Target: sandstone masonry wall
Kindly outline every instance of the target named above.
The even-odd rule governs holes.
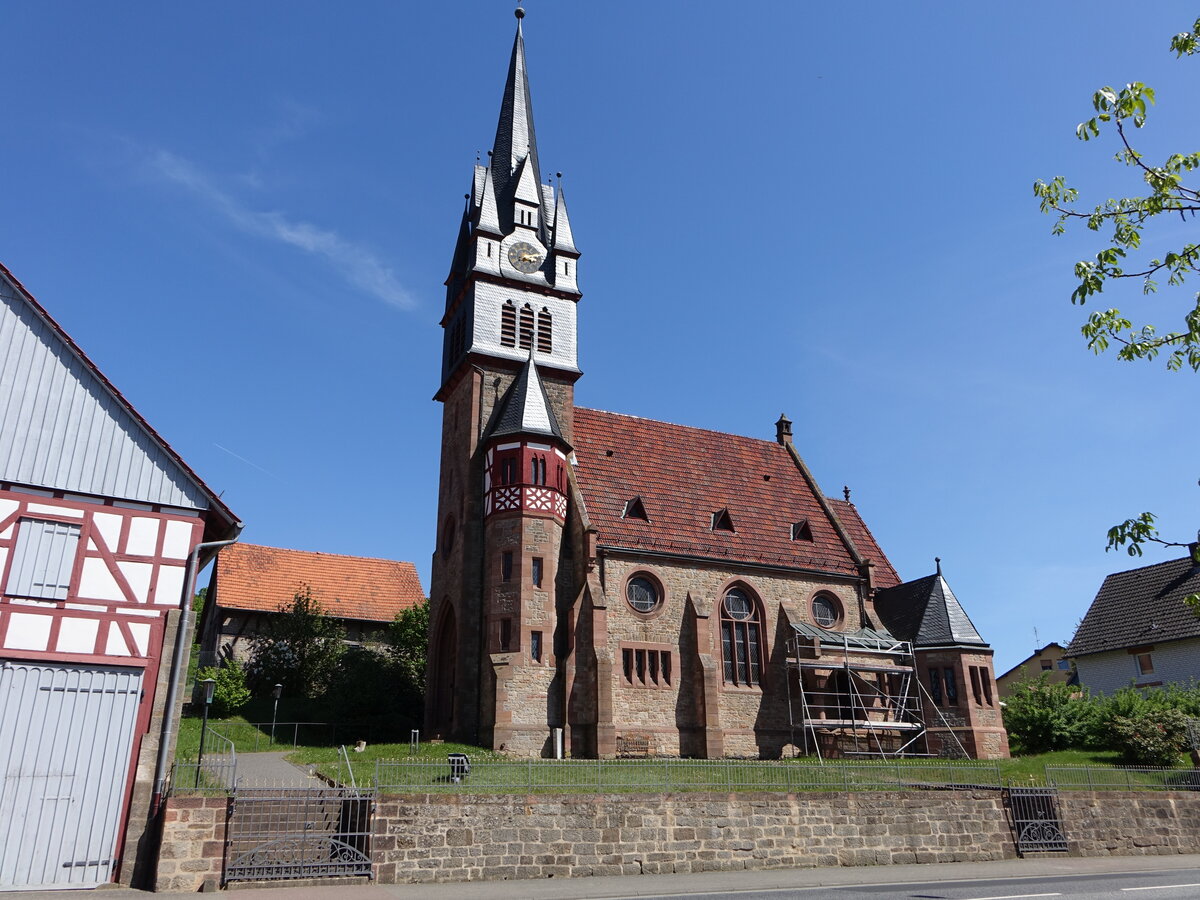
[[[229,801],[225,796],[168,798],[162,814],[163,826],[157,873],[154,886],[155,891],[198,891],[209,880],[214,886],[221,885]]]

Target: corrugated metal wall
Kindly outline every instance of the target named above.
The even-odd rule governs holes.
[[[99,885],[113,880],[118,826],[129,773],[134,727],[140,699],[142,672],[134,669],[6,662],[0,664],[0,831],[0,890]]]
[[[196,509],[207,507],[203,492],[116,399],[4,278],[0,277],[0,390],[0,479],[74,492]]]

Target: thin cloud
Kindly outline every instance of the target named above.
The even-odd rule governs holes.
[[[391,270],[369,250],[344,239],[336,233],[302,221],[295,221],[276,211],[263,212],[248,208],[184,158],[160,149],[150,157],[149,163],[153,172],[170,182],[186,189],[236,227],[247,233],[291,246],[323,260],[342,275],[351,285],[399,309],[411,310],[417,305],[411,293],[400,284]]]

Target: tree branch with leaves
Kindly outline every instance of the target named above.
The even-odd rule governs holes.
[[[1070,301],[1081,306],[1096,298],[1114,281],[1131,280],[1139,282],[1144,296],[1156,293],[1163,279],[1169,287],[1180,287],[1200,271],[1200,242],[1185,241],[1157,255],[1142,247],[1147,228],[1163,216],[1190,223],[1200,209],[1200,188],[1186,182],[1200,170],[1200,152],[1170,154],[1160,165],[1149,164],[1130,139],[1131,130],[1145,128],[1149,107],[1155,104],[1154,90],[1141,82],[1130,82],[1119,90],[1105,86],[1092,97],[1094,115],[1077,126],[1076,135],[1082,141],[1098,140],[1106,130],[1114,130],[1120,145],[1114,159],[1134,171],[1144,187],[1144,194],[1108,199],[1088,209],[1077,208],[1078,190],[1067,185],[1064,176],[1034,182],[1034,192],[1044,213],[1058,215],[1051,232],[1062,235],[1072,222],[1082,221],[1090,231],[1107,234],[1106,243],[1092,258],[1075,263],[1076,284]],[[1200,293],[1193,294],[1172,327],[1165,330],[1146,320],[1139,324],[1115,307],[1091,312],[1080,329],[1088,347],[1098,355],[1115,347],[1117,357],[1122,361],[1152,360],[1165,353],[1167,370],[1200,370]],[[1141,556],[1144,544],[1155,543],[1170,547],[1190,547],[1186,544],[1160,538],[1153,513],[1145,512],[1109,529],[1107,549],[1124,548],[1130,556]],[[1174,36],[1169,47],[1179,58],[1200,53],[1200,17],[1189,31]]]

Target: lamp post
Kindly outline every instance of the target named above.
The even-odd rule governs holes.
[[[280,683],[275,684],[272,693],[274,701],[272,723],[270,742],[273,747],[275,737],[275,731],[279,699],[280,699],[283,687]]]
[[[195,781],[195,787],[199,788],[200,775],[203,759],[209,709],[213,698],[216,682],[214,678],[204,678],[199,683],[203,685],[204,699],[204,706],[201,735]]]

